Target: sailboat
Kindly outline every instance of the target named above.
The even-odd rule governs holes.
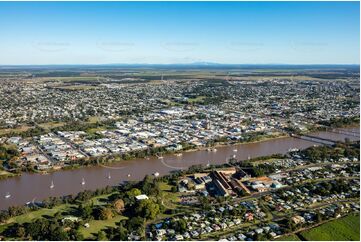
[[[111,179],[111,176],[109,172],[108,175],[108,179]]]
[[[82,180],[81,185],[85,185],[85,181],[83,177]]]
[[[7,192],[5,196],[6,199],[10,198],[11,196],[9,192]]]
[[[51,182],[50,189],[53,189],[55,187],[54,184],[53,179]]]

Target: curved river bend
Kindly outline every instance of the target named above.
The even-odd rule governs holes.
[[[153,157],[149,159],[137,159],[115,163],[108,167],[100,166],[86,167],[73,170],[62,170],[47,175],[35,174],[24,174],[18,177],[10,178],[0,181],[0,209],[6,209],[10,206],[15,205],[21,205],[31,201],[39,201],[51,196],[60,196],[74,194],[87,189],[92,190],[110,185],[115,185],[123,181],[143,179],[146,174],[151,174],[158,172],[162,175],[167,174],[173,170],[182,169],[197,164],[218,164],[225,163],[231,156],[236,155],[236,158],[240,160],[252,157],[268,155],[278,153],[287,153],[290,148],[296,148],[303,149],[318,143],[290,137],[286,137],[248,144],[241,144],[230,146],[218,147],[216,152],[202,151],[186,152],[181,156],[177,156],[173,154],[164,156],[163,160]],[[327,139],[343,141],[346,137],[352,140],[359,140],[359,126],[356,128],[345,128],[343,134],[331,132],[316,132],[311,135]],[[9,198],[4,198],[8,191],[12,196]],[[356,132],[358,135],[347,135],[349,132]],[[52,180],[54,183],[54,189],[50,188]],[[85,185],[81,184],[84,177]]]

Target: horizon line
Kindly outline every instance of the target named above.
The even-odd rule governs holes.
[[[198,65],[202,66],[223,65],[290,65],[288,66],[307,65],[312,66],[319,65],[331,65],[346,66],[355,65],[360,66],[360,63],[227,63],[199,62],[196,62],[192,63],[100,63],[97,64],[93,63],[69,64],[70,63],[54,64],[0,64],[0,67],[9,66],[9,67],[16,66],[116,66],[129,65],[127,66],[136,65],[161,65],[165,66],[170,65]]]

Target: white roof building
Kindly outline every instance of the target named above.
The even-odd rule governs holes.
[[[143,194],[139,195],[135,197],[138,201],[140,200],[149,199],[147,195]]]

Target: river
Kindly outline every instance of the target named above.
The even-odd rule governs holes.
[[[182,169],[197,164],[220,164],[226,162],[231,156],[236,155],[236,159],[242,160],[247,158],[268,155],[278,153],[287,153],[290,148],[304,149],[318,143],[291,137],[285,137],[253,143],[219,147],[217,148],[217,152],[211,152],[204,150],[200,151],[186,152],[181,156],[177,156],[173,154],[165,155],[162,160],[155,157],[148,159],[137,159],[118,162],[106,167],[102,166],[85,167],[72,170],[62,170],[45,175],[39,174],[30,174],[26,173],[21,176],[5,179],[0,181],[0,209],[6,209],[10,206],[15,205],[21,205],[31,201],[40,201],[51,196],[62,196],[76,193],[88,189],[92,190],[110,185],[116,185],[123,181],[136,180],[143,179],[146,174],[152,174],[157,172],[161,175],[167,174],[173,170]],[[343,134],[332,132],[316,132],[309,135],[321,137],[325,139],[338,140],[342,141],[346,138],[359,141],[359,127],[339,129],[343,132]],[[9,198],[4,198],[8,191],[12,196]],[[356,132],[358,135],[354,135],[346,132]],[[50,186],[53,180],[54,186],[51,190]],[[85,184],[81,183],[84,178]]]

